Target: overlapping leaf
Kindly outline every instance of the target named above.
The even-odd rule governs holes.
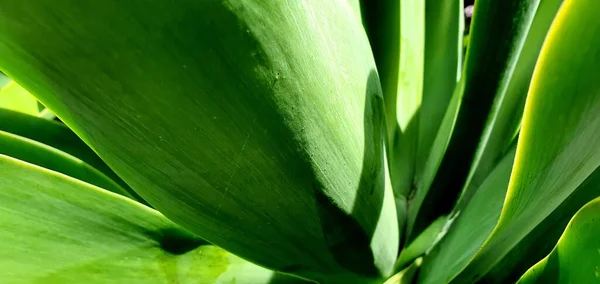
[[[416,194],[409,200],[408,227],[409,238],[413,238],[437,218],[450,212],[454,203],[448,200],[457,200],[466,179],[489,113],[497,96],[502,93],[508,84],[537,7],[540,0],[519,0],[517,1],[483,1],[477,5],[471,29],[471,40],[458,92],[458,107],[451,132],[444,130],[435,138],[444,141],[440,146],[442,153],[432,152],[422,171],[417,171],[416,182]]]
[[[12,139],[12,147],[31,159],[24,159],[32,163],[55,170],[76,178],[70,171],[61,171],[54,167],[48,167],[49,163],[64,169],[79,168],[86,172],[82,177],[100,178],[100,183],[90,182],[106,189],[111,190],[129,195],[139,202],[145,203],[140,196],[136,193],[107,166],[79,137],[63,124],[5,109],[0,109],[0,132],[5,132],[16,135]],[[6,152],[9,148],[5,148],[4,154],[13,156]]]
[[[273,272],[250,263],[202,240],[176,225],[154,210],[123,197],[68,177],[6,156],[0,155],[0,240],[0,283],[68,283],[72,282],[101,283],[114,282],[125,283],[269,283],[276,278],[285,283],[299,281],[284,275],[277,275]]]
[[[103,158],[107,164],[145,199],[171,219],[227,250],[268,267],[317,279],[335,279],[339,281],[373,281],[391,273],[398,251],[398,223],[385,162],[381,91],[367,39],[347,0],[327,1],[180,1],[175,5],[161,1],[115,1],[89,2],[24,0],[0,9],[0,68],[38,97]]]
[[[534,266],[520,279],[518,283],[593,283],[600,280],[600,238],[597,237],[600,233],[600,197],[586,204],[572,219],[558,243],[551,253]]]
[[[596,72],[600,62],[600,51],[597,47],[600,43],[600,30],[594,11],[600,8],[600,3],[591,0],[565,2],[552,25],[535,69],[525,108],[523,123],[516,156],[509,187],[499,221],[491,235],[466,268],[458,276],[455,281],[460,282],[476,280],[492,268],[530,233],[539,229],[540,224],[551,216],[561,217],[576,205],[583,206],[577,196],[595,188],[580,185],[600,166],[600,119],[597,114],[600,109],[600,83],[597,79]]]
[[[464,185],[460,199],[454,210],[461,211],[475,191],[491,171],[509,146],[516,137],[520,126],[524,105],[533,71],[543,43],[549,28],[563,0],[547,0],[540,3],[524,43],[522,51],[506,86],[497,93],[482,136],[472,163],[468,178]]]
[[[40,108],[37,100],[23,88],[19,85],[14,82],[10,82],[4,86],[0,88],[0,108],[13,110],[16,111],[36,116],[40,113]]]

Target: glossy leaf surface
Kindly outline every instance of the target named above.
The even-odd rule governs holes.
[[[173,223],[156,211],[123,197],[54,172],[40,168],[0,154],[0,247],[0,281],[4,283],[61,283],[78,282],[84,279],[86,283],[239,283],[269,283],[274,276],[274,272],[264,269],[239,258],[194,236]]]
[[[80,139],[76,134],[63,124],[5,109],[0,109],[0,131],[11,133],[40,143],[49,147],[65,153],[77,159],[90,166],[112,180],[115,183],[138,201],[147,205],[145,201],[136,193],[103,162],[101,158]]]
[[[587,204],[573,217],[556,246],[549,255],[534,266],[520,279],[518,283],[591,283],[600,281],[600,238],[597,237],[600,235],[600,198],[597,198]]]
[[[509,187],[499,221],[492,234],[467,267],[455,281],[473,281],[490,269],[520,241],[573,195],[580,186],[600,164],[600,118],[597,114],[600,110],[600,82],[596,76],[600,60],[600,51],[597,47],[600,43],[600,25],[594,12],[600,7],[600,3],[592,0],[568,1],[563,5],[555,19],[542,50],[536,67],[526,103],[522,128]]]
[[[85,2],[24,0],[0,9],[0,54],[0,69],[31,91],[105,160],[108,165],[146,200],[172,220],[212,242],[240,256],[271,268],[315,279],[351,279],[355,281],[375,281],[391,273],[398,251],[398,223],[384,159],[384,135],[381,90],[367,38],[347,0],[327,1],[179,1],[177,5],[155,0]]]
[[[438,165],[432,176],[427,167],[416,175],[416,192],[409,200],[407,233],[412,239],[440,216],[450,213],[452,209],[466,179],[489,113],[492,107],[495,97],[505,89],[511,76],[538,4],[540,0],[519,0],[515,1],[482,1],[475,6],[474,18],[470,31],[470,43],[459,87],[459,103],[452,132],[442,140],[448,141],[442,152],[443,158],[438,154],[433,154],[427,164]]]

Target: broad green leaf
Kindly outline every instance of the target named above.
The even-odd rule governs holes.
[[[43,144],[35,148],[44,149],[43,153],[52,153],[63,152],[58,155],[62,157],[67,154],[81,161],[75,163],[80,166],[86,164],[103,174],[102,180],[110,178],[114,183],[110,183],[113,187],[115,183],[122,189],[132,196],[139,202],[145,203],[141,197],[136,193],[107,166],[98,156],[95,152],[91,149],[74,133],[70,129],[59,123],[9,110],[4,109],[0,109],[0,130],[33,140]],[[59,163],[55,161],[49,160],[48,162]],[[102,186],[103,182],[95,185]],[[37,159],[35,155],[30,158]],[[73,160],[71,157],[67,159]]]
[[[0,9],[0,69],[32,92],[95,151],[108,165],[146,200],[170,219],[224,249],[269,268],[318,280],[377,281],[391,273],[398,253],[398,225],[391,186],[387,183],[381,89],[367,38],[347,0],[323,1],[201,1],[185,0],[174,3],[152,0],[82,2],[22,0]]]
[[[496,95],[493,106],[480,141],[458,204],[453,210],[462,210],[474,192],[488,175],[511,144],[520,128],[524,105],[533,70],[546,35],[555,16],[563,1],[564,0],[546,0],[540,2],[534,18],[524,43],[523,48],[507,87]]]
[[[406,199],[413,187],[413,179],[416,162],[419,133],[419,111],[422,99],[425,34],[425,0],[389,0],[381,1],[364,2],[368,20],[368,30],[381,80],[385,109],[388,140],[388,156],[393,190],[395,195],[399,226],[404,228],[406,205]]]
[[[534,73],[525,107],[522,130],[520,135],[516,157],[507,194],[499,221],[491,235],[471,262],[456,279],[456,282],[478,280],[479,276],[487,272],[503,257],[508,253],[528,234],[572,196],[580,185],[600,164],[600,118],[597,114],[600,110],[600,82],[596,76],[600,60],[600,24],[595,13],[600,7],[600,2],[592,0],[566,1],[557,15],[545,41]]]
[[[479,1],[475,7],[474,17],[470,32],[471,37],[459,88],[459,106],[452,132],[445,140],[442,159],[435,145],[433,151],[423,170],[416,171],[415,184],[416,190],[409,200],[407,234],[411,240],[440,216],[450,213],[466,179],[489,113],[492,108],[495,97],[503,92],[508,84],[529,28],[540,0],[516,0],[514,1]],[[430,168],[435,168],[435,178],[431,173]],[[443,133],[449,133],[444,128]],[[440,165],[435,167],[430,165]]]
[[[196,237],[168,220],[160,213],[131,200],[68,177],[0,154],[0,256],[0,282],[5,283],[97,283],[266,283],[274,276],[273,272],[250,263]]]
[[[43,144],[17,135],[6,132],[0,130],[0,154],[1,154],[34,164],[38,166],[62,173],[74,178],[97,186],[110,191],[129,197],[131,197],[128,192],[102,173],[92,167],[84,162],[64,152]]]
[[[462,270],[484,242],[493,229],[498,219],[502,206],[502,202],[508,185],[515,152],[514,148],[506,155],[481,185],[463,211],[458,212],[447,233],[425,258],[417,283],[448,283]]]
[[[355,14],[356,17],[362,25],[363,22],[363,15],[361,5],[361,0],[347,0],[350,5],[350,6]]]
[[[39,112],[39,108],[38,103],[35,97],[28,93],[24,88],[12,81],[0,89],[0,108],[13,110],[31,115],[37,116]]]
[[[600,281],[600,238],[597,238],[600,234],[600,198],[596,198],[584,206],[571,220],[556,246],[548,256],[543,259],[524,274],[518,283],[595,283]]]

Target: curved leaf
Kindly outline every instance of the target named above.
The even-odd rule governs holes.
[[[85,279],[85,283],[233,283],[268,283],[275,273],[243,260],[194,236],[168,220],[159,213],[133,201],[67,177],[0,154],[0,257],[0,283],[66,283],[79,282]]]
[[[419,110],[421,106],[423,87],[423,72],[425,33],[425,0],[389,0],[387,1],[372,1],[364,2],[369,34],[378,71],[380,75],[384,100],[388,141],[388,156],[392,185],[396,203],[399,226],[404,227],[406,215],[406,199],[412,188],[417,152],[419,118]]]
[[[485,242],[486,238],[491,234],[499,218],[502,208],[502,202],[507,190],[515,153],[514,146],[477,191],[465,208],[457,213],[448,232],[431,252],[427,256],[423,265],[419,283],[429,283],[450,282],[469,262]],[[513,283],[530,267],[541,258],[549,253],[573,214],[587,202],[600,194],[600,170],[597,169],[582,185],[549,216],[518,242],[507,254],[498,256],[497,262],[491,270],[479,272],[480,281],[487,283]]]
[[[596,76],[600,60],[600,24],[594,11],[600,9],[600,2],[591,0],[565,2],[557,15],[542,49],[534,74],[526,103],[522,128],[509,187],[499,221],[492,234],[467,267],[456,279],[457,282],[472,281],[488,271],[525,237],[572,196],[582,183],[600,164],[600,118],[597,114],[600,110],[600,83]]]
[[[539,262],[524,274],[518,283],[594,283],[600,281],[600,238],[597,238],[600,234],[600,198],[596,198],[588,203],[575,214],[569,223],[564,233],[550,254]]]
[[[129,195],[139,202],[145,203],[141,197],[136,193],[107,166],[79,137],[63,124],[5,109],[0,109],[0,131],[11,133],[26,138],[36,141],[46,146],[39,145],[33,148],[42,148],[46,149],[43,153],[56,152],[54,149],[58,150],[80,160],[103,174],[102,180],[109,178],[113,181],[108,188],[102,186],[105,182],[99,183],[91,183],[109,190],[114,189],[120,192],[123,190]],[[39,157],[28,155],[36,161]],[[114,183],[118,184],[119,189],[114,187]],[[51,158],[48,162],[56,163]],[[81,162],[75,162],[79,165],[83,165]],[[28,161],[40,165],[32,160]],[[66,156],[62,154],[57,154],[60,156]],[[48,146],[55,149],[46,148]],[[28,141],[27,144],[33,144]],[[62,172],[68,175],[68,173]]]
[[[440,216],[450,213],[468,175],[469,169],[495,97],[503,92],[509,81],[539,2],[539,0],[517,0],[513,1],[482,1],[477,3],[471,28],[471,38],[461,79],[458,108],[452,132],[447,138],[443,159],[435,152],[427,163],[436,165],[435,177],[426,169],[416,172],[416,192],[409,200],[407,233],[412,239]]]
[[[421,172],[431,151],[440,151],[440,149],[432,148],[436,136],[439,131],[445,114],[451,103],[452,96],[461,76],[463,58],[462,54],[463,46],[462,41],[464,30],[463,0],[449,1],[425,0],[425,50],[423,76],[423,95],[420,113],[421,117],[426,118],[419,121],[419,139],[417,149],[416,172]]]
[[[540,2],[522,49],[507,86],[496,94],[493,106],[475,154],[467,180],[463,188],[459,201],[453,210],[462,210],[474,192],[492,170],[505,153],[506,149],[510,146],[519,130],[530,80],[541,48],[550,26],[563,0],[546,0]]]
[[[398,226],[391,187],[386,182],[381,91],[368,41],[347,0],[325,1],[205,1],[183,0],[175,4],[152,0],[85,2],[23,0],[0,9],[0,68],[34,94],[98,153],[108,165],[146,200],[169,218],[206,239],[238,255],[273,269],[319,280],[374,281],[391,274],[398,250]]]
[[[0,153],[44,168],[59,172],[74,178],[97,186],[102,188],[131,198],[127,191],[122,188],[108,177],[80,160],[68,154],[48,146],[26,138],[2,131],[0,131]]]
[[[493,229],[499,217],[502,206],[502,199],[506,192],[515,154],[514,146],[490,174],[475,193],[472,199],[466,206],[463,211],[458,212],[448,232],[424,259],[417,283],[448,283],[462,270],[484,242]]]

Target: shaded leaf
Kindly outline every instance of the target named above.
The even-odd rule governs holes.
[[[507,154],[481,185],[463,211],[459,212],[445,236],[425,258],[417,283],[448,283],[462,270],[484,242],[493,229],[499,217],[502,206],[502,202],[508,185],[515,152],[514,148]]]
[[[0,154],[0,264],[0,281],[4,283],[62,283],[79,282],[83,279],[88,283],[233,283],[268,283],[275,273],[243,260],[194,236],[168,220],[158,212],[133,201],[56,173],[5,156]]]
[[[462,54],[463,46],[462,40],[464,31],[464,24],[463,1],[448,1],[426,0],[425,5],[425,47],[423,85],[423,96],[420,114],[424,119],[419,120],[419,130],[418,151],[416,165],[416,171],[421,173],[431,151],[441,151],[441,149],[432,148],[436,136],[440,129],[443,118],[450,104],[452,96],[461,76],[463,56]]]
[[[507,194],[499,221],[492,234],[471,262],[456,279],[457,282],[475,280],[488,271],[525,237],[573,195],[587,177],[598,168],[600,162],[600,118],[597,114],[600,110],[600,83],[597,79],[597,70],[600,65],[600,31],[595,10],[600,9],[600,2],[590,0],[566,2],[559,11],[549,32],[536,67],[526,103],[522,127],[515,161]]]
[[[36,141],[46,146],[39,146],[44,149],[48,146],[53,149],[47,149],[49,152],[56,152],[55,149],[65,153],[77,159],[90,166],[104,175],[103,179],[109,178],[136,200],[147,205],[145,201],[136,193],[105,164],[92,149],[91,149],[72,131],[63,124],[5,109],[0,109],[0,131],[11,133],[22,137]],[[101,187],[101,184],[95,184]],[[37,159],[36,156],[31,158]]]
[[[384,158],[384,136],[381,91],[367,38],[347,1],[180,1],[175,5],[161,1],[106,1],[90,3],[61,0],[50,3],[25,0],[0,9],[0,54],[0,68],[34,94],[105,160],[108,165],[146,200],[169,218],[206,239],[238,255],[273,269],[320,280],[376,281],[391,274],[398,250],[398,224]]]
[[[469,47],[461,80],[463,80],[460,92],[459,107],[452,133],[448,138],[448,143],[441,163],[435,160],[439,155],[432,154],[430,164],[439,164],[435,178],[425,170],[416,173],[416,194],[408,201],[409,205],[407,232],[409,238],[413,238],[441,215],[450,213],[468,175],[469,169],[486,122],[496,96],[504,91],[510,78],[537,7],[539,0],[520,0],[516,1],[484,1],[475,6],[474,18],[472,23]]]
[[[507,87],[497,94],[490,114],[473,160],[470,171],[459,201],[453,210],[462,210],[474,192],[479,186],[502,157],[515,138],[520,128],[523,111],[529,85],[538,56],[549,28],[563,0],[546,0],[540,2],[522,49]]]
[[[396,0],[392,1],[363,1],[369,34],[378,71],[380,75],[384,100],[388,141],[388,156],[392,185],[396,203],[399,226],[404,227],[406,212],[406,198],[412,189],[417,153],[419,114],[422,99],[423,85],[423,73],[425,34],[425,0]]]
[[[68,154],[56,149],[40,143],[8,132],[0,131],[0,154],[15,158],[48,169],[59,172],[74,178],[97,186],[102,188],[131,198],[128,192],[102,173],[80,160]]]
[[[569,223],[564,233],[550,254],[539,262],[524,274],[518,283],[592,283],[600,281],[600,238],[597,237],[600,235],[600,198],[596,198],[588,203],[575,214]]]

